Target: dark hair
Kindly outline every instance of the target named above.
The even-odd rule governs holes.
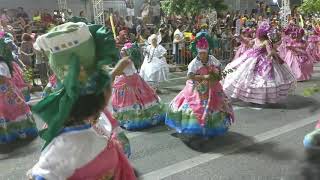
[[[82,122],[86,120],[91,116],[97,115],[98,116],[101,111],[105,108],[106,104],[105,95],[104,97],[104,92],[103,92],[99,94],[95,94],[80,96],[73,106],[73,107],[70,114],[70,120],[66,122],[65,126],[73,125],[77,123]]]
[[[32,41],[32,38],[29,34],[25,33],[22,35],[22,41]]]

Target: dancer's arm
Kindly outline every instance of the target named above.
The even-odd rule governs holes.
[[[124,69],[131,63],[131,59],[130,61],[129,57],[125,57],[119,61],[116,66],[112,71],[111,73],[112,83],[115,79],[115,77],[120,75],[123,74]]]
[[[198,75],[191,73],[188,74],[188,79],[191,80],[200,82],[204,80],[209,80],[210,79],[210,75]]]

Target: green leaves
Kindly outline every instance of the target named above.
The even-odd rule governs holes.
[[[190,13],[193,16],[201,14],[201,11],[204,10],[212,8],[219,12],[219,11],[226,10],[228,7],[224,2],[223,0],[196,0],[198,1],[192,0],[165,0],[161,3],[161,7],[165,14],[170,15],[174,14],[179,15],[185,15]]]
[[[304,0],[302,5],[300,6],[300,10],[305,13],[316,13],[320,11],[320,0]]]
[[[311,96],[315,94],[320,93],[320,86],[315,86],[313,87],[312,87],[304,89],[303,95],[307,97]]]
[[[34,73],[32,69],[30,68],[26,68],[23,74],[24,78],[25,81],[29,84],[31,84],[33,81],[34,77]]]

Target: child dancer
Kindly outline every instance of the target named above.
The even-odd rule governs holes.
[[[262,22],[257,30],[253,48],[247,52],[244,55],[227,65],[226,70],[234,69],[234,71],[226,76],[223,86],[224,90],[229,97],[242,100],[242,101],[259,104],[276,103],[288,96],[289,92],[295,85],[295,78],[288,68],[281,60],[272,48],[271,44],[269,41],[268,34],[271,29],[268,22]]]
[[[135,44],[128,43],[122,48],[121,53],[122,57],[129,57],[129,63],[123,72],[118,72],[120,76],[117,76],[113,85],[113,93],[112,98],[113,114],[119,122],[121,126],[128,130],[137,130],[154,126],[164,121],[165,114],[163,105],[160,103],[160,99],[153,89],[141,78],[137,72],[136,66],[140,64],[139,63],[141,58],[139,47]]]
[[[230,103],[224,93],[221,85],[219,81],[220,79],[220,62],[213,56],[209,55],[209,43],[210,39],[206,33],[202,32],[197,35],[196,42],[193,43],[197,50],[197,56],[188,66],[188,80],[185,87],[173,100],[170,105],[165,124],[174,129],[179,133],[209,136],[214,136],[226,133],[234,119],[233,109]]]
[[[312,59],[308,54],[306,50],[306,46],[307,46],[306,42],[302,39],[304,35],[304,31],[301,27],[297,29],[291,33],[292,40],[287,45],[287,50],[286,55],[284,60],[288,65],[298,81],[305,81],[310,79],[313,72],[313,64]]]

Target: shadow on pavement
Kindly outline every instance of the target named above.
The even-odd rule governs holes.
[[[232,148],[232,146],[237,145],[242,145],[249,144],[254,142],[253,138],[234,132],[228,132],[228,133],[224,135],[211,138],[208,138],[200,136],[185,135],[176,133],[173,133],[172,136],[179,138],[183,143],[191,149],[198,152],[205,153],[222,153],[227,150],[225,149],[228,148]]]
[[[16,158],[20,157],[25,155],[26,152],[31,152],[38,151],[40,150],[38,146],[34,146],[34,143],[37,138],[35,137],[33,138],[29,138],[22,140],[17,141],[13,143],[7,144],[1,144],[0,147],[0,160],[8,159],[13,157]],[[18,150],[22,150],[23,148],[23,152]]]
[[[286,160],[294,158],[294,153],[289,149],[282,149],[278,148],[278,144],[270,142],[264,143],[255,143],[255,140],[253,138],[234,132],[230,132],[225,135],[217,137],[211,138],[207,138],[196,136],[187,136],[174,133],[173,136],[180,138],[184,144],[193,150],[198,152],[205,153],[240,154],[262,154],[278,160]]]
[[[320,178],[320,152],[318,151],[307,151],[305,152],[306,156],[306,159],[302,162],[301,169],[301,180],[319,180]]]

